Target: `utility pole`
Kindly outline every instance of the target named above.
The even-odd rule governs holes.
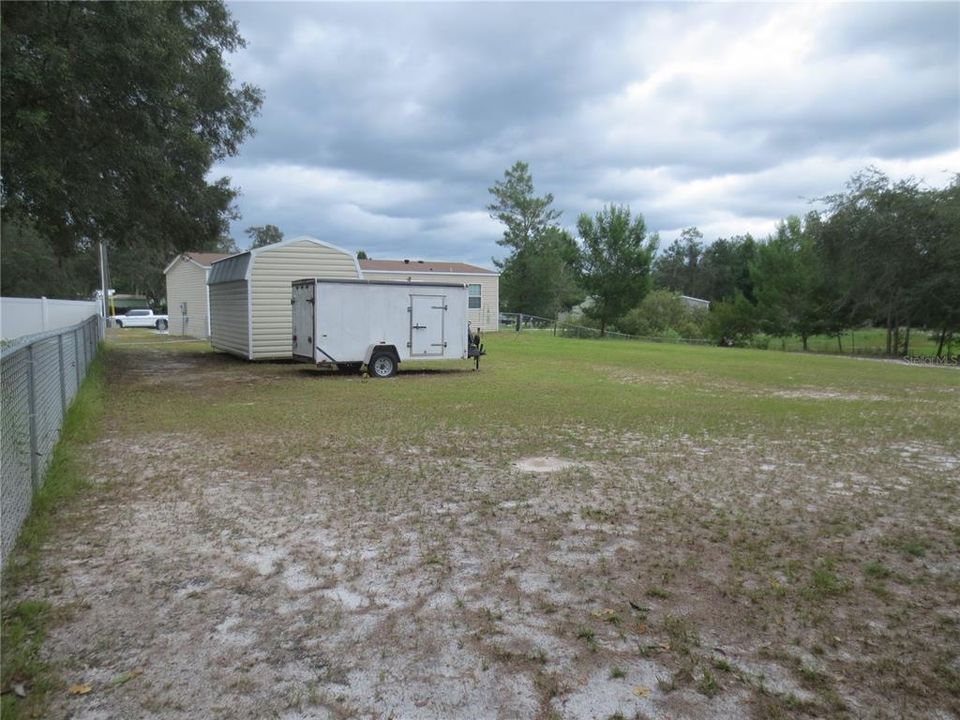
[[[101,315],[105,320],[108,316],[107,295],[106,266],[106,249],[102,241],[98,242],[99,256],[99,263],[101,286]]]

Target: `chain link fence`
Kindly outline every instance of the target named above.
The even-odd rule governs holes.
[[[0,384],[2,388],[2,422],[0,432],[0,565],[4,565],[15,543],[20,527],[29,513],[33,495],[42,484],[67,411],[97,352],[98,345],[103,336],[103,321],[96,315],[71,327],[19,338],[0,349]]]
[[[713,344],[709,339],[698,338],[665,337],[632,335],[608,330],[604,333],[596,328],[575,324],[565,320],[545,318],[521,313],[508,313],[502,312],[500,316],[500,326],[502,330],[529,331],[536,331],[548,333],[557,336],[577,338],[599,338],[603,337],[611,339],[638,340],[650,342],[704,345]]]

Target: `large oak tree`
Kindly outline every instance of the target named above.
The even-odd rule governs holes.
[[[215,162],[235,154],[252,129],[251,122],[261,103],[261,91],[247,84],[235,85],[223,57],[245,43],[222,1],[199,2],[137,3],[18,2],[0,4],[2,31],[2,154],[0,158],[0,186],[5,219],[27,226],[47,241],[57,257],[64,258],[104,241],[112,248],[138,248],[166,254],[182,250],[213,249],[225,232],[235,194],[227,178],[210,180],[209,173]]]

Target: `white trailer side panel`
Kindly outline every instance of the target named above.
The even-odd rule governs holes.
[[[336,281],[314,280],[314,322],[315,362],[365,362],[372,346],[394,346],[400,360],[423,359],[460,359],[468,356],[467,319],[467,288],[463,285],[366,281]],[[295,322],[298,315],[294,309]]]

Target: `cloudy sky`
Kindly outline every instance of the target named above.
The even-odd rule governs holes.
[[[308,234],[375,257],[460,260],[486,265],[504,253],[496,243],[503,230],[487,214],[488,188],[517,159],[529,162],[538,193],[553,193],[564,224],[572,229],[580,212],[594,212],[607,202],[629,204],[666,243],[693,224],[708,240],[748,232],[763,236],[786,214],[807,212],[810,199],[840,190],[852,172],[872,164],[897,178],[912,175],[940,187],[960,168],[960,3],[729,4],[725,3],[340,4],[239,2],[230,7],[249,46],[230,60],[235,77],[262,87],[266,97],[255,135],[237,157],[215,169],[241,187],[241,219],[231,229],[242,247],[248,244],[243,228],[273,222],[288,236]]]

